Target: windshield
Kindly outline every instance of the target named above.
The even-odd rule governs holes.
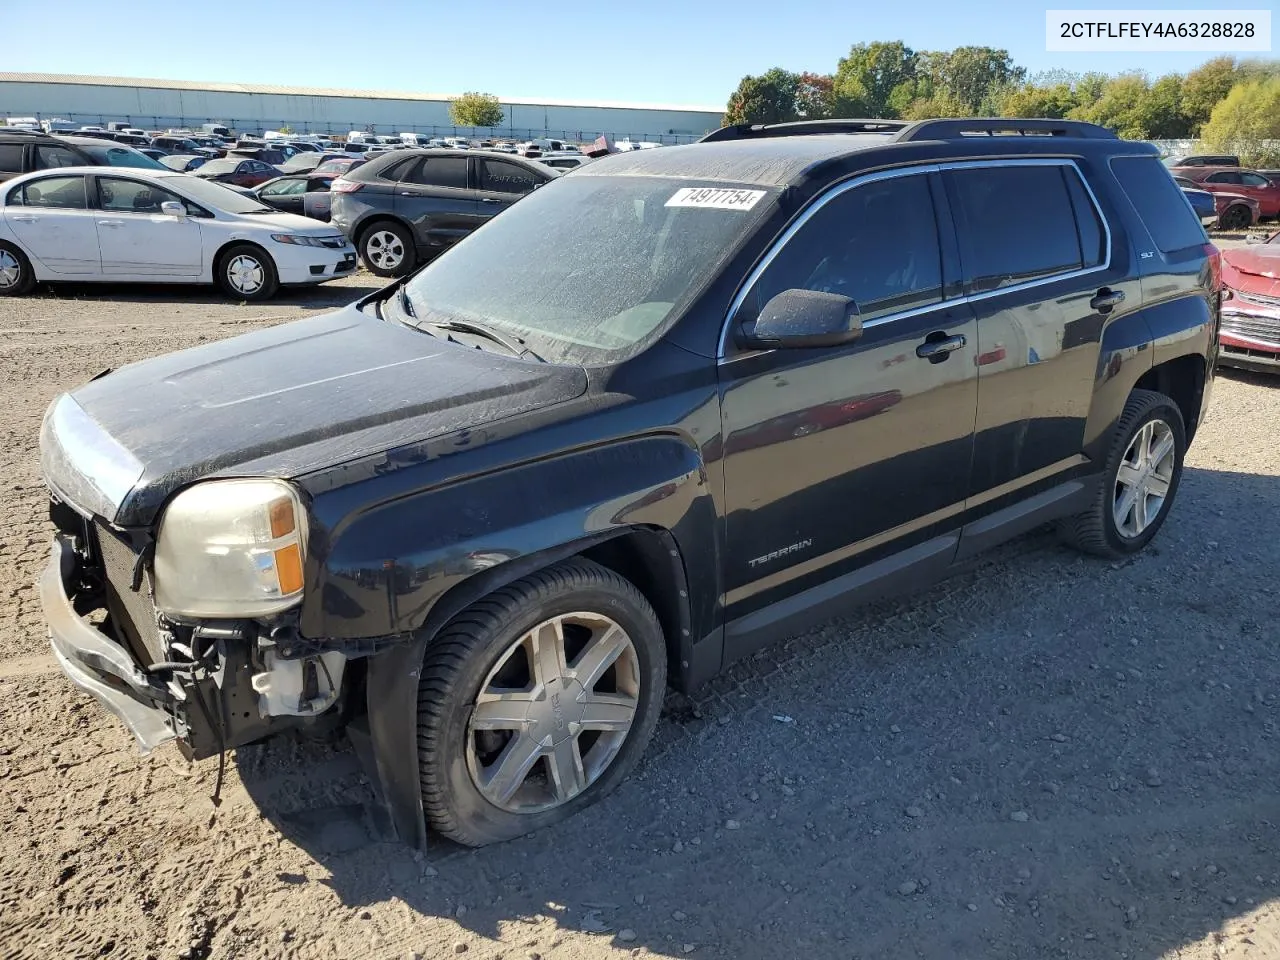
[[[239,214],[265,212],[277,212],[272,208],[263,204],[250,195],[243,194],[219,183],[194,177],[173,178],[180,183],[180,190],[196,202],[233,214]]]
[[[99,164],[111,166],[166,170],[167,168],[154,159],[126,146],[101,144],[103,145],[81,145],[80,149],[94,158]]]
[[[418,319],[433,323],[453,318],[480,322],[531,340],[536,351],[551,360],[586,364],[618,361],[655,337],[701,288],[773,205],[777,191],[650,177],[575,176],[554,181],[533,192],[433,262],[407,284],[407,292]]]

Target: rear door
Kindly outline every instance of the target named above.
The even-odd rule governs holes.
[[[1059,474],[1080,466],[1103,327],[1141,306],[1141,289],[1128,250],[1113,256],[1108,227],[1076,164],[1067,158],[988,161],[950,165],[943,174],[955,219],[964,277],[964,291],[977,317],[978,347],[975,363],[979,380],[973,470],[969,485],[969,508],[980,508],[1005,498],[1025,496],[1030,486],[1051,483]]]
[[[88,207],[85,177],[49,175],[12,188],[5,199],[4,219],[20,245],[29,256],[42,262],[50,271],[64,275],[97,275],[100,271],[100,259],[95,224],[95,212]]]
[[[432,156],[425,157],[404,167],[397,182],[394,211],[411,225],[419,249],[447,247],[470,232],[479,224],[479,204],[468,180],[468,160],[465,155],[453,156]]]
[[[147,182],[121,176],[99,176],[94,178],[97,183],[98,214],[96,224],[104,274],[152,277],[198,277],[202,271],[202,241],[200,224],[194,215],[181,219],[161,213],[161,203],[181,202],[190,214],[199,214],[198,208],[172,193]]]
[[[541,185],[545,180],[523,166],[509,161],[485,157],[475,159],[476,178],[481,216],[486,219],[500,212]]]

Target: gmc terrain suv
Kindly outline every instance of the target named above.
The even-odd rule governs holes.
[[[67,674],[122,719],[145,750],[175,738],[188,757],[207,758],[287,728],[342,722],[352,732],[401,838],[422,845],[429,826],[467,845],[503,840],[569,816],[616,787],[646,748],[668,681],[687,691],[766,643],[867,600],[932,582],[975,553],[1049,521],[1079,550],[1116,558],[1144,549],[1169,516],[1187,449],[1208,404],[1219,322],[1218,255],[1152,147],[1073,121],[845,121],[723,128],[697,144],[613,155],[546,184],[415,274],[340,311],[129,365],[59,397],[47,412],[40,443],[57,535],[40,590],[56,654]]]
[[[166,169],[161,164],[130,146],[91,136],[53,136],[34,131],[0,129],[0,183],[25,173],[68,166],[114,166],[153,169]]]

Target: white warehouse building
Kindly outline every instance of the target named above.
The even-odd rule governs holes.
[[[199,82],[54,74],[0,72],[0,117],[62,118],[84,126],[122,120],[147,129],[196,128],[205,123],[224,123],[237,133],[258,133],[288,125],[295,133],[344,134],[353,130],[382,134],[413,132],[444,136],[483,134],[516,138],[549,136],[586,142],[602,134],[614,138],[670,143],[691,141],[720,126],[723,110],[709,107],[499,98],[505,115],[502,127],[481,131],[453,127],[449,115],[449,102],[453,95],[291,87],[255,84]]]

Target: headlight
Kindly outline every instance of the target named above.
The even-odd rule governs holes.
[[[303,561],[306,545],[306,515],[294,489],[284,481],[265,479],[206,481],[195,485],[175,497],[162,516],[154,559],[156,606],[166,614],[190,617],[255,617],[283,611],[300,601],[303,587]]]
[[[346,243],[341,236],[321,237],[287,234],[271,234],[272,239],[278,242],[286,244],[316,247],[324,247],[332,244],[336,241]]]

